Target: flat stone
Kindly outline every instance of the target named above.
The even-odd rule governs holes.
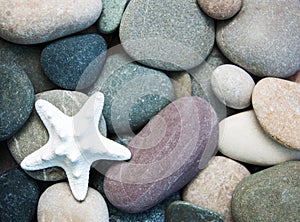
[[[99,34],[86,34],[84,35],[78,35],[58,40],[46,46],[42,52],[41,59],[41,64],[45,73],[52,82],[65,89],[78,90],[86,88],[93,84],[97,80],[99,73],[104,63],[107,48],[105,40]]]
[[[22,171],[18,169],[11,169],[5,173],[0,175],[0,221],[34,221],[36,209],[38,201],[40,195],[39,188],[36,182]]]
[[[214,24],[213,20],[205,15],[198,6],[195,0],[173,0],[155,1],[131,0],[124,12],[120,26],[120,36],[121,42],[125,50],[136,60],[148,66],[164,70],[175,71],[190,69],[200,64],[209,55],[214,43]]]
[[[3,61],[3,59],[0,63],[0,108],[0,141],[8,139],[14,135],[24,124],[29,117],[33,107],[34,99],[34,90],[31,82],[25,72],[17,65],[12,61]]]
[[[238,184],[234,192],[232,200],[232,213],[234,221],[255,221],[259,222],[272,221],[280,222],[293,221],[299,221],[300,203],[300,176],[299,172],[300,168],[300,161],[291,161],[267,169],[259,172],[248,177]]]
[[[98,22],[99,31],[104,34],[109,34],[115,32],[119,26],[122,18],[123,13],[127,4],[128,0],[102,0],[103,7],[101,15]]]
[[[175,92],[176,97],[177,99],[182,97],[191,96],[192,94],[192,83],[191,78],[188,72],[182,71],[184,72],[174,72],[168,73],[168,75],[173,85]]]
[[[107,206],[104,199],[101,194],[92,188],[89,188],[86,198],[83,202],[79,202],[75,200],[67,183],[58,183],[48,188],[41,196],[38,205],[38,221],[50,221],[54,222],[67,221],[71,221],[78,222],[83,221],[100,222],[98,221],[109,222],[109,216]]]
[[[13,44],[6,41],[0,38],[0,61],[12,61],[16,63],[19,67],[23,69],[29,78],[32,83],[35,93],[39,93],[45,91],[51,90],[57,88],[45,75],[43,71],[40,63],[41,47],[37,46],[29,46]]]
[[[251,105],[251,97],[253,89],[255,85],[254,81],[250,75],[245,71],[239,67],[234,65],[229,64],[225,64],[217,67],[213,72],[211,79],[211,83],[212,89],[215,94],[220,101],[225,105],[231,108],[238,109],[243,109]]]
[[[168,208],[166,212],[166,222],[190,221],[205,222],[222,222],[224,221],[222,217],[217,213],[211,210],[200,207],[187,202],[181,201],[174,201]]]
[[[7,146],[6,141],[2,141],[4,142],[0,142],[0,174],[1,174],[11,169],[19,167],[17,163],[11,155]]]
[[[103,114],[106,120],[108,131],[120,135],[126,134],[130,136],[135,135],[134,131],[139,131],[149,120],[163,108],[176,98],[171,81],[163,72],[142,66],[134,62],[126,55],[121,53],[119,54],[114,54],[108,57],[101,73],[97,81],[89,92],[90,95],[97,91],[101,91],[105,96],[105,101],[103,110]]]
[[[104,186],[104,190],[107,198],[117,208],[125,212],[135,213],[142,212],[154,206],[175,192],[179,190],[198,174],[199,171],[205,167],[207,163],[216,152],[216,146],[218,130],[217,125],[217,120],[215,112],[207,102],[197,97],[184,97],[173,102],[166,107],[154,117],[149,122],[129,143],[128,147],[132,153],[131,161],[119,163],[110,167],[105,175]]]
[[[256,118],[254,111],[250,110],[226,118],[219,123],[219,139],[218,148],[221,153],[233,159],[250,164],[261,166],[267,166],[274,165],[291,160],[300,160],[300,151],[290,149],[270,138],[261,127]]]
[[[215,19],[222,20],[228,19],[232,17],[241,9],[242,5],[242,0],[221,0],[223,1],[217,0],[197,0],[198,3],[202,10],[209,16]]]
[[[11,1],[1,1],[0,16],[0,37],[12,42],[19,44],[35,44],[49,41],[77,32],[82,30],[92,25],[98,18],[101,12],[102,8],[101,0],[76,1],[70,0],[61,1],[33,0],[13,0]]]
[[[287,77],[293,75],[296,71],[300,69],[300,28],[299,15],[300,5],[298,0],[289,0],[285,1],[277,0],[244,0],[241,10],[234,18],[223,22],[219,22],[217,26],[217,35],[216,39],[219,47],[226,57],[236,64],[248,71],[250,73],[262,77],[270,76],[277,77]]]
[[[40,148],[45,145],[49,138],[47,130],[44,125],[41,121],[38,115],[35,110],[34,110],[26,123],[19,132],[8,141],[8,146],[15,160],[19,163],[27,156]],[[74,91],[55,90],[40,93],[35,96],[35,100],[42,99],[46,100],[54,105],[63,112],[68,115],[72,116],[76,114],[89,97],[82,93]],[[67,178],[63,170],[56,167],[46,169],[35,171],[26,171],[29,175],[36,179],[46,181],[55,181]],[[99,128],[102,134],[102,135],[106,135],[106,130],[105,121],[103,116],[99,124]]]
[[[217,212],[223,217],[225,221],[232,221],[231,208],[231,201],[234,189],[241,180],[246,177],[250,175],[249,171],[242,165],[228,158],[220,156],[215,156],[208,164],[208,166],[203,170],[188,184],[184,190],[183,195],[183,200],[194,204],[200,206],[213,210]]]
[[[270,78],[265,78],[258,82],[253,91],[252,100],[254,111],[258,120],[260,124],[267,133],[274,139],[284,145],[292,149],[300,150],[300,138],[294,135],[300,135],[300,88],[300,84],[289,81],[275,78]]]

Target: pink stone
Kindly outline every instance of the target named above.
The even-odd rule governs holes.
[[[126,212],[135,213],[144,211],[152,207],[183,187],[197,175],[201,169],[205,167],[208,162],[216,152],[218,137],[218,124],[216,114],[210,105],[205,101],[197,97],[183,97],[170,104],[155,116],[144,128],[128,145],[128,147],[132,153],[132,159],[128,162],[118,163],[114,165],[107,171],[104,183],[104,191],[109,201],[115,206],[121,210]]]

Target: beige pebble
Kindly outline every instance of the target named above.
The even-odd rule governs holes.
[[[174,88],[176,97],[177,99],[183,97],[192,95],[192,82],[189,73],[185,72],[173,72],[167,75],[169,76]]]
[[[196,178],[185,187],[183,194],[183,200],[205,208],[213,210],[219,213],[224,219],[224,221],[228,222],[232,221],[231,210],[231,201],[234,189],[239,182],[244,178],[250,175],[249,171],[245,167],[238,163],[228,158],[220,156],[215,156],[208,164],[206,168],[198,174]]]
[[[99,192],[89,187],[88,193],[86,198],[83,202],[79,202],[73,197],[68,184],[64,182],[65,183],[58,183],[48,188],[41,196],[38,205],[38,221],[41,222],[62,222],[60,221],[69,222],[80,222],[84,221],[93,222],[109,222],[109,216],[107,206],[104,199]]]
[[[292,149],[300,150],[300,85],[291,81],[268,77],[270,78],[265,78],[258,82],[254,89],[252,97],[252,102],[255,113],[258,120],[263,129],[276,141]]]

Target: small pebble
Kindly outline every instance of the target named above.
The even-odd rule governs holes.
[[[109,215],[106,203],[104,199],[101,194],[92,188],[89,188],[86,198],[83,202],[79,202],[76,200],[74,198],[67,183],[58,183],[48,188],[41,196],[38,203],[38,221],[43,222],[51,221],[52,222],[70,221],[75,222],[89,221],[90,222],[109,222]]]
[[[174,88],[176,97],[177,99],[182,97],[191,96],[192,94],[192,83],[191,78],[188,72],[172,72],[168,74]]]
[[[251,97],[253,89],[255,84],[251,76],[247,72],[240,68],[234,65],[227,64],[223,65],[217,67],[213,72],[211,79],[211,83],[212,89],[215,94],[220,101],[225,105],[231,108],[238,109],[243,109],[247,107],[251,104]]]

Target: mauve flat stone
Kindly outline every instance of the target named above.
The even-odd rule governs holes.
[[[175,101],[167,106],[153,118],[150,121],[142,130],[142,131],[131,140],[128,147],[132,153],[132,159],[128,162],[118,163],[114,165],[107,171],[104,183],[104,191],[109,201],[116,207],[125,212],[135,213],[144,211],[154,206],[175,192],[179,190],[198,174],[200,170],[204,168],[207,163],[216,152],[216,148],[218,136],[218,127],[216,113],[208,103],[200,98],[196,97],[185,97]]]

